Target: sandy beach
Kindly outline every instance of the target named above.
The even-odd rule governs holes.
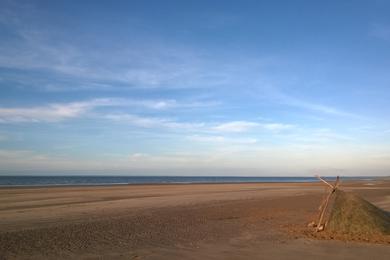
[[[246,184],[187,184],[165,185],[122,185],[118,186],[5,188],[0,188],[0,259],[303,259],[388,259],[390,252],[390,244],[385,241],[381,243],[373,243],[365,241],[346,241],[317,239],[303,234],[307,224],[317,213],[318,206],[325,193],[325,185],[318,183],[248,183]],[[390,180],[377,180],[342,183],[342,190],[353,191],[380,208],[390,212]]]

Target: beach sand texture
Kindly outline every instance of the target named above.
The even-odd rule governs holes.
[[[316,216],[319,204],[325,193],[324,185],[317,183],[250,183],[242,184],[133,185],[80,187],[0,188],[0,259],[303,259],[390,259],[390,244],[385,240],[378,244],[365,241],[346,241],[319,239],[305,235],[306,225]],[[390,181],[385,180],[342,183],[342,188],[346,191],[353,191],[380,208],[390,212]]]

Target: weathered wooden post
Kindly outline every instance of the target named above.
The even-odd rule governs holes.
[[[336,180],[333,186],[332,184],[331,184],[326,181],[319,176],[317,175],[316,177],[331,188],[326,198],[321,204],[320,208],[319,209],[320,211],[318,223],[316,227],[316,231],[318,232],[324,230],[325,226],[325,223],[323,223],[323,219],[327,209],[331,197],[335,192],[338,187],[339,183],[339,176],[337,176]]]

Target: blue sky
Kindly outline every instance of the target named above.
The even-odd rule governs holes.
[[[388,1],[11,1],[1,0],[0,5],[0,174],[119,174],[150,175],[209,175],[308,176],[318,173],[324,175],[389,175],[390,163],[390,5]]]

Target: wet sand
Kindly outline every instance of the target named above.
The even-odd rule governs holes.
[[[362,242],[350,242],[330,240],[318,240],[303,236],[295,230],[305,229],[307,224],[315,215],[325,191],[325,185],[305,183],[250,183],[244,184],[136,185],[85,187],[70,187],[0,188],[0,259],[300,259],[304,258],[317,259],[388,259],[390,252],[390,244],[377,244]],[[385,210],[390,211],[390,181],[351,182],[342,184],[342,189],[355,191],[369,201]]]

